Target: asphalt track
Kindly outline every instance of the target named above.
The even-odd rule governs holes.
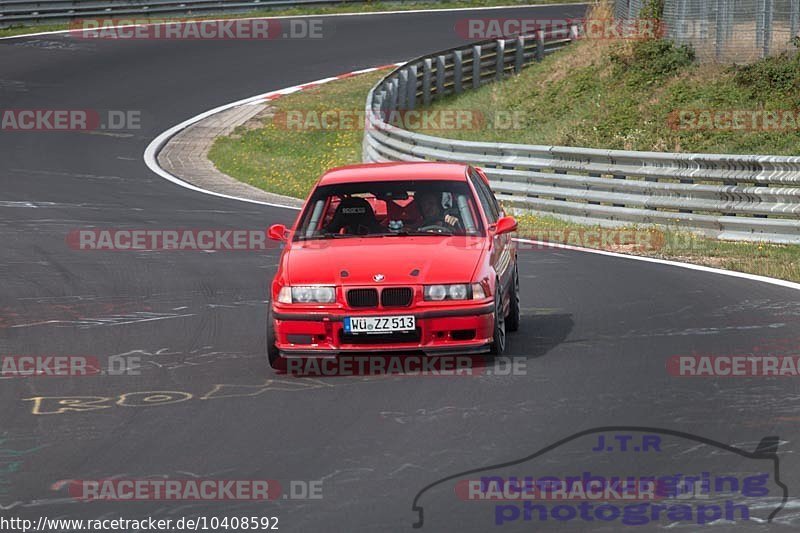
[[[399,61],[461,42],[451,29],[464,12],[332,17],[326,39],[236,42],[88,41],[61,35],[0,40],[0,107],[16,109],[120,109],[142,111],[142,130],[118,134],[66,132],[0,132],[0,354],[85,354],[105,360],[120,353],[141,357],[140,375],[0,379],[0,503],[5,517],[279,516],[282,531],[393,531],[411,529],[413,498],[422,487],[451,474],[519,458],[575,432],[598,426],[651,426],[687,432],[751,450],[764,435],[780,435],[781,475],[789,490],[800,485],[797,445],[800,396],[796,378],[679,379],[668,375],[664,364],[671,355],[750,353],[762,346],[781,344],[796,354],[800,341],[800,302],[796,291],[747,280],[566,250],[521,251],[522,329],[510,338],[509,352],[527,361],[524,376],[278,379],[265,367],[265,291],[276,265],[277,252],[80,252],[66,246],[65,235],[76,228],[259,228],[275,222],[289,223],[296,212],[216,198],[180,188],[151,173],[141,160],[145,147],[160,131],[210,108],[256,94],[360,68]],[[58,480],[150,477],[179,478],[308,480],[324,480],[322,500],[268,502],[80,502],[70,497]],[[563,17],[580,13],[580,6],[491,12],[493,16]],[[94,400],[95,410],[57,412],[65,396]],[[796,528],[800,518],[789,504],[768,528]],[[147,391],[168,391],[174,402],[145,401]],[[431,531],[455,529],[458,516],[452,514]],[[458,530],[487,531],[486,522],[459,523]],[[572,458],[555,454],[549,463],[567,469]],[[683,470],[703,470],[703,463],[680,460]],[[575,524],[549,522],[539,527],[581,528]]]

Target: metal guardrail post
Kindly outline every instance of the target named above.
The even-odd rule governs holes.
[[[393,110],[398,109],[400,105],[398,96],[399,94],[399,79],[395,77],[390,82],[388,85],[388,92],[389,96],[388,103],[388,109]]]
[[[577,25],[575,24],[574,24],[570,26],[570,33],[569,37],[571,41],[575,41],[579,39],[579,30]]]
[[[412,110],[415,108],[416,103],[417,81],[417,64],[413,64],[408,67],[409,76],[408,74],[407,89],[408,93],[406,98],[407,104],[407,109]]]
[[[796,37],[800,31],[800,0],[790,0],[790,38]]]
[[[444,55],[439,55],[436,59],[436,95],[438,99],[444,96],[445,74],[446,68]]]
[[[463,74],[462,51],[460,50],[455,50],[453,56],[453,89],[455,94],[460,94],[462,91],[462,78]]]
[[[516,40],[515,49],[515,73],[520,73],[523,67],[524,63],[524,52],[525,40],[524,36],[518,36]]]
[[[472,48],[472,85],[473,89],[479,88],[481,83],[481,59],[482,45],[473,45]]]
[[[408,68],[403,68],[399,73],[399,83],[398,90],[397,109],[403,110],[407,108],[406,101],[407,96],[408,74]]]
[[[423,97],[423,102],[425,106],[429,106],[432,100],[431,89],[431,82],[432,60],[431,58],[425,58],[423,61],[423,81],[422,85]]]
[[[505,39],[500,39],[496,41],[496,46],[495,50],[496,54],[495,65],[495,76],[497,80],[502,80],[504,75],[505,55]]]
[[[544,48],[545,44],[544,31],[539,29],[536,33],[536,60],[541,61],[544,56]]]

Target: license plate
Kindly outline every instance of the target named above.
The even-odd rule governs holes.
[[[402,316],[359,317],[345,317],[344,322],[344,329],[345,333],[386,333],[412,331],[415,329],[415,318],[412,314]]]

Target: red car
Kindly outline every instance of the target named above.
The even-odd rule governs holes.
[[[518,227],[514,218],[504,214],[480,169],[461,164],[423,163],[362,164],[329,170],[317,181],[291,231],[279,223],[268,228],[270,238],[286,242],[271,289],[271,301],[267,319],[267,347],[269,363],[276,368],[284,357],[335,356],[340,354],[387,353],[436,355],[443,354],[503,354],[506,344],[506,332],[517,330],[520,322],[519,280],[515,244],[509,235]]]

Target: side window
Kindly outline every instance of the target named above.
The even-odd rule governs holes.
[[[492,193],[480,177],[474,171],[470,171],[470,179],[478,194],[479,200],[483,208],[490,223],[496,222],[499,217],[500,210]]]
[[[489,187],[484,184],[486,183],[481,180],[482,185],[486,188],[490,201],[493,206],[498,218],[504,215],[503,210],[499,204],[494,194]]]

